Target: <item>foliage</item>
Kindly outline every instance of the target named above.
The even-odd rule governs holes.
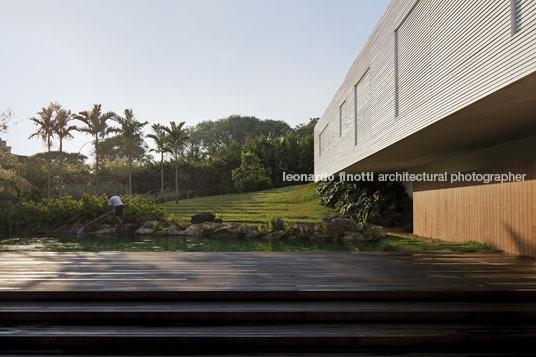
[[[357,183],[339,182],[321,182],[317,184],[317,193],[320,198],[320,203],[326,206],[334,208],[342,214],[351,214],[356,215],[365,221],[386,226],[394,226],[403,227],[408,230],[411,228],[412,216],[412,204],[411,200],[406,193],[404,188],[399,182],[361,182]]]
[[[286,236],[289,237],[293,236],[301,240],[305,240],[309,239],[309,238],[314,231],[313,227],[308,226],[306,225],[289,222],[286,222],[284,229],[285,233]]]
[[[151,149],[151,151],[160,154],[160,159],[161,181],[161,194],[163,197],[164,191],[164,155],[169,151],[167,137],[162,125],[158,124],[151,125],[152,133],[147,135],[147,137],[153,140],[155,145],[156,145],[156,149]]]
[[[154,221],[153,224],[152,228],[153,232],[157,232],[163,230],[164,228],[160,222],[158,221]]]
[[[14,124],[13,121],[13,117],[14,119],[15,115],[11,108],[7,108],[5,111],[0,113],[0,133],[7,133],[9,129],[10,126]]]
[[[132,177],[132,194],[141,194],[157,202],[204,196],[227,194],[238,191],[233,175],[233,170],[239,171],[242,161],[242,152],[250,152],[258,158],[263,169],[261,184],[258,188],[281,187],[297,183],[283,181],[283,173],[296,174],[313,172],[313,130],[317,119],[311,119],[308,124],[299,125],[293,129],[283,122],[272,120],[261,120],[254,117],[233,116],[219,120],[202,122],[187,129],[183,123],[171,123],[167,126],[155,124],[149,137],[154,141],[159,161],[152,161],[147,153],[148,148],[143,138],[137,136],[130,169],[123,135],[107,136],[120,130],[109,126],[109,119],[121,120],[112,112],[103,113],[99,104],[91,109],[73,116],[81,123],[79,130],[93,136],[95,160],[93,165],[85,164],[87,157],[74,153],[62,153],[63,161],[59,159],[60,153],[51,149],[50,154],[38,153],[11,167],[33,186],[28,198],[39,200],[48,192],[48,165],[50,161],[50,195],[59,196],[59,172],[61,172],[63,192],[78,199],[85,192],[94,192],[99,185],[98,193],[128,193],[129,177]],[[166,161],[165,153],[172,152],[172,160]],[[61,170],[59,162],[64,162]],[[177,144],[170,147],[170,142]]]
[[[58,103],[54,103],[53,106],[56,114],[54,120],[54,125],[53,130],[54,134],[59,140],[59,198],[61,199],[63,195],[63,141],[68,140],[73,138],[72,132],[73,132],[79,129],[75,126],[70,124],[74,119],[71,111],[61,107]]]
[[[108,198],[105,194],[98,197],[86,194],[79,200],[74,200],[70,197],[64,197],[60,200],[56,199],[45,200],[41,202],[22,199],[18,202],[0,206],[0,234],[27,233],[34,233],[42,230],[46,231],[70,224],[79,223],[85,223],[105,213],[108,208]],[[163,210],[155,204],[142,199],[122,197],[124,204],[123,218],[124,222],[142,222],[150,220],[161,220],[164,216]]]
[[[327,223],[326,222],[322,222],[322,223],[315,225],[315,231],[322,234],[326,234],[326,236],[329,232],[329,228]]]
[[[47,147],[48,156],[47,157],[48,164],[47,177],[47,199],[51,198],[50,197],[51,191],[51,160],[50,153],[52,145],[52,140],[54,133],[55,128],[55,124],[53,120],[54,110],[55,112],[54,104],[50,103],[47,107],[43,107],[41,111],[37,113],[39,116],[30,118],[33,124],[37,126],[37,130],[32,134],[31,134],[29,138],[36,137],[40,138],[46,143]]]
[[[85,125],[78,129],[94,137],[95,167],[95,191],[97,195],[99,192],[99,165],[100,161],[99,152],[100,154],[99,146],[99,142],[103,140],[108,135],[117,131],[117,129],[108,126],[108,121],[116,117],[115,112],[107,112],[103,113],[101,109],[101,104],[95,104],[90,111],[83,111],[73,117],[81,122]]]
[[[116,116],[115,119],[119,125],[118,131],[121,142],[121,148],[128,161],[129,194],[132,195],[132,164],[134,159],[134,155],[139,149],[145,145],[145,141],[143,139],[143,127],[149,123],[147,122],[141,122],[135,119],[132,109],[124,109],[124,117]]]
[[[197,147],[198,150],[193,149],[192,151],[196,151],[212,155],[218,150],[234,141],[241,146],[246,144],[257,136],[266,136],[271,135],[277,137],[286,135],[292,131],[288,124],[282,121],[270,120],[261,120],[255,117],[232,115],[232,116],[214,121],[203,121],[199,123],[190,131],[191,143],[192,147]]]
[[[99,155],[101,162],[109,162],[119,160],[125,161],[128,160],[128,154],[125,152],[123,138],[119,135],[114,135],[106,138],[101,142],[99,144]],[[147,153],[147,144],[141,139],[136,143],[136,147],[132,151],[132,157],[135,162],[143,163],[150,159]]]
[[[383,239],[383,242],[404,251],[415,252],[428,252],[439,251],[468,252],[480,252],[487,253],[501,251],[497,249],[484,244],[473,241],[461,242],[450,242],[437,239],[418,237],[410,234],[390,233],[387,238]]]
[[[185,122],[181,122],[177,124],[173,121],[171,121],[169,126],[162,127],[162,129],[166,134],[166,144],[165,146],[168,152],[171,153],[174,159],[175,173],[175,201],[178,205],[179,198],[178,175],[178,170],[179,158],[183,153],[184,148],[186,144],[190,139],[185,128],[184,129]]]
[[[15,201],[20,197],[24,195],[29,193],[31,189],[31,185],[23,178],[17,175],[13,170],[9,170],[3,169],[0,164],[0,202]]]
[[[284,230],[286,227],[286,222],[283,218],[279,217],[271,216],[266,220],[266,226],[269,232],[274,232]]]
[[[248,192],[261,190],[270,188],[272,185],[270,178],[266,175],[265,170],[257,156],[252,152],[246,151],[241,153],[241,166],[231,172],[234,184],[238,192]]]
[[[181,223],[179,219],[177,219],[174,213],[172,213],[167,216],[166,221],[167,221],[169,225],[181,226]]]

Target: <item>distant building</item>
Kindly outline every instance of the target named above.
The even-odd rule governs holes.
[[[6,152],[11,153],[11,147],[6,145],[8,144],[7,143],[4,139],[3,141],[0,137],[0,150],[4,151],[8,151]]]
[[[27,156],[25,156],[14,154],[11,153],[11,147],[9,146],[7,146],[7,141],[3,140],[0,137],[0,150],[4,151],[13,155],[15,159],[15,161],[19,162],[27,158]]]
[[[536,0],[482,0],[460,1],[422,0],[392,0],[351,67],[315,128],[315,174],[354,173],[372,171],[376,173],[444,173],[471,172],[499,174],[527,174],[525,182],[490,183],[476,182],[406,182],[407,192],[413,196],[414,234],[454,241],[479,241],[515,254],[536,256]]]

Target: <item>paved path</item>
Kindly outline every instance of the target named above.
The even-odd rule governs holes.
[[[418,254],[368,253],[190,253],[156,252],[52,253],[0,253],[0,291],[163,291],[215,291],[230,290],[265,291],[269,290],[288,291],[334,290],[339,291],[416,291],[475,290],[479,291],[516,290],[536,290],[536,260],[499,254]]]

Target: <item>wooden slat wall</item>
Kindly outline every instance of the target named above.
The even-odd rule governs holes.
[[[492,183],[486,184],[479,182],[470,183],[430,182],[415,182],[413,195],[414,205],[414,233],[421,236],[436,238],[457,242],[474,241],[487,244],[510,253],[528,256],[536,256],[536,159],[474,171],[478,173],[502,173],[527,174],[527,180],[520,182]]]

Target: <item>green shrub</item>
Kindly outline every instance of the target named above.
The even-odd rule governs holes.
[[[351,214],[361,218],[364,223],[368,222],[385,226],[392,226],[403,227],[406,229],[411,229],[412,217],[412,201],[406,193],[404,188],[399,182],[360,182],[356,183],[340,182],[321,182],[317,184],[316,190],[321,203],[326,206],[334,208],[344,215]]]
[[[215,229],[214,225],[205,223],[202,224],[202,229],[203,235],[207,236],[211,236],[214,233]]]
[[[267,219],[266,224],[266,226],[269,232],[273,232],[278,231],[285,230],[286,226],[286,222],[283,218],[279,217],[271,216]]]
[[[232,171],[232,177],[235,187],[238,192],[249,192],[267,189],[272,187],[272,183],[270,178],[266,173],[259,158],[253,152],[247,151],[241,152],[241,165]]]
[[[180,220],[176,217],[174,213],[171,213],[167,218],[167,223],[168,221],[169,225],[181,226],[181,224]]]
[[[152,228],[153,232],[157,232],[163,230],[163,228],[162,224],[158,221],[154,221]]]
[[[308,239],[313,232],[313,229],[307,226],[301,224],[291,223],[286,223],[285,226],[285,234],[287,237],[294,236],[298,238],[299,239],[304,240]]]
[[[322,234],[328,234],[329,232],[328,226],[326,222],[321,222],[323,223],[317,224],[315,226],[315,231]]]
[[[16,203],[3,203],[0,209],[0,234],[6,235],[17,233],[33,233],[41,231],[50,231],[63,226],[76,223],[86,223],[104,214],[108,208],[108,198],[105,194],[98,197],[84,194],[80,200],[74,200],[68,196],[61,199],[52,199],[39,202],[21,199]],[[124,203],[123,218],[125,223],[140,222],[152,220],[160,220],[164,217],[163,209],[151,202],[135,198],[121,197]]]

